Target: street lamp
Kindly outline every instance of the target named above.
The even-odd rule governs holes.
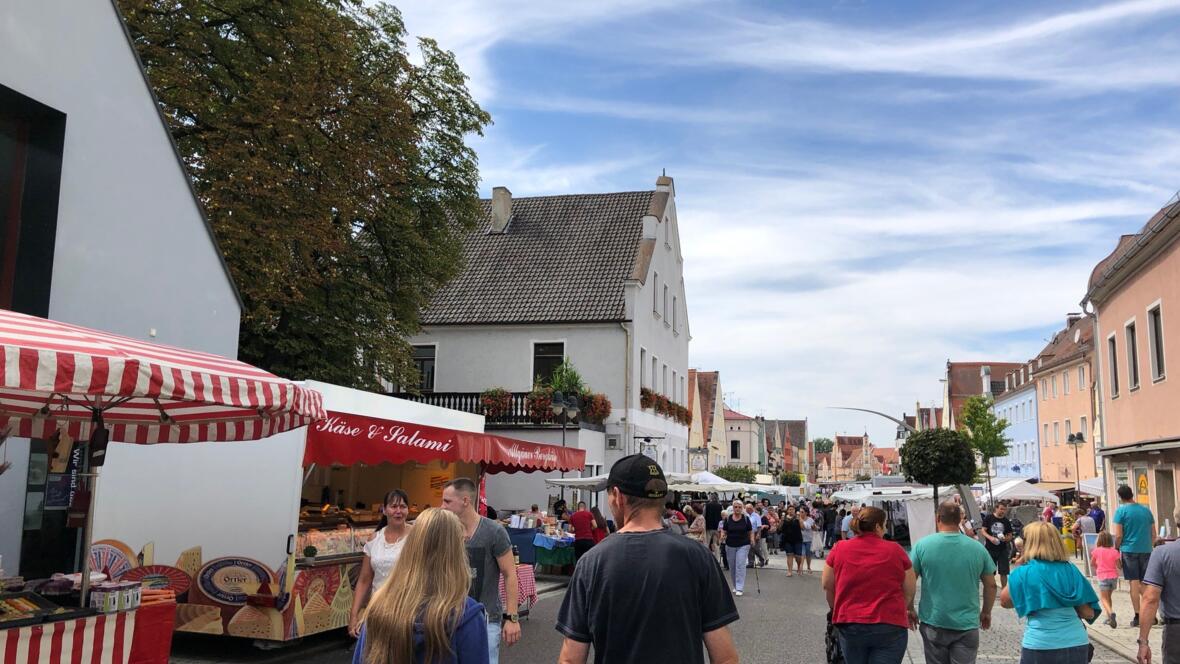
[[[552,413],[560,420],[562,433],[562,448],[566,447],[566,432],[567,424],[571,419],[576,418],[579,412],[580,403],[576,395],[571,394],[567,396],[559,391],[555,391],[552,397],[551,404]],[[561,499],[564,500],[565,487],[561,487]],[[565,476],[565,471],[563,469],[560,474],[563,480]]]
[[[1080,498],[1080,469],[1079,454],[1078,450],[1079,446],[1085,443],[1084,433],[1080,431],[1068,435],[1067,444],[1071,445],[1075,451],[1075,505]]]

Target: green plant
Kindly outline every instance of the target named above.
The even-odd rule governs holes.
[[[780,483],[784,486],[799,487],[802,482],[802,474],[788,472],[782,474],[780,478]]]
[[[1009,452],[1008,444],[1011,440],[1004,435],[1009,422],[996,416],[993,409],[994,401],[989,397],[978,395],[969,398],[965,403],[962,412],[964,431],[971,445],[981,458],[981,471],[987,475],[988,495],[992,495],[991,473],[987,471],[993,458],[1006,456]]]
[[[318,550],[315,546],[309,545],[303,549],[303,554],[305,558],[313,558],[318,554]]]
[[[504,388],[498,387],[494,387],[483,391],[480,396],[480,402],[483,413],[487,418],[494,419],[499,418],[507,414],[511,404],[511,393]]]
[[[603,394],[586,392],[582,396],[582,400],[581,419],[600,425],[610,416],[612,409],[612,405],[608,397]]]
[[[962,434],[957,431],[943,428],[934,428],[911,434],[900,450],[901,468],[906,479],[933,487],[935,505],[938,505],[938,486],[943,485],[971,484],[975,476],[976,462],[974,451]]]
[[[715,469],[714,474],[731,482],[746,483],[753,483],[755,479],[755,471],[750,468],[742,466],[726,466]]]
[[[566,357],[560,364],[555,367],[549,385],[555,391],[559,391],[566,395],[579,395],[584,393],[587,389],[583,379],[571,361]]]

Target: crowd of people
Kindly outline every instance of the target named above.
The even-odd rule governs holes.
[[[887,513],[871,505],[842,507],[827,500],[734,500],[725,505],[715,494],[702,503],[671,504],[662,468],[646,455],[631,455],[615,463],[608,476],[606,503],[613,521],[583,503],[564,515],[573,529],[578,557],[555,626],[564,637],[559,663],[584,664],[593,650],[595,662],[676,661],[734,663],[739,659],[729,625],[739,619],[736,600],[745,593],[746,569],[766,566],[771,556],[785,555],[788,575],[810,575],[813,560],[823,559],[820,581],[830,607],[828,655],[849,664],[899,664],[905,656],[910,630],[918,630],[927,663],[964,664],[975,662],[982,630],[989,629],[996,600],[1025,621],[1019,663],[1083,664],[1094,655],[1086,626],[1104,615],[1110,628],[1118,626],[1111,599],[1120,572],[1129,583],[1141,664],[1151,664],[1153,654],[1146,638],[1159,613],[1164,624],[1162,662],[1180,664],[1180,544],[1160,545],[1151,511],[1136,502],[1130,487],[1119,486],[1120,506],[1109,519],[1099,505],[1074,512],[1072,529],[1064,533],[1059,507],[1046,508],[1039,520],[1023,525],[1001,500],[976,525],[955,498],[936,506],[936,532],[913,543],[910,553],[886,536]],[[382,526],[366,546],[349,631],[359,639],[353,662],[498,662],[499,647],[519,641],[515,565],[507,532],[499,523],[479,515],[475,482],[459,478],[447,484],[439,508],[426,508],[411,526],[407,495],[395,489],[385,497]],[[1097,533],[1091,556],[1099,593],[1070,560],[1066,540]],[[660,596],[659,606],[640,600]],[[499,590],[501,579],[506,591],[502,607]]]

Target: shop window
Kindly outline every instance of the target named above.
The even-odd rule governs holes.
[[[435,388],[435,373],[436,345],[417,345],[412,347],[412,357],[418,376],[418,390],[424,393],[433,392]]]
[[[548,385],[551,381],[556,367],[564,361],[564,342],[545,342],[543,343],[534,343],[533,364],[533,373],[534,381]]]
[[[47,316],[56,236],[56,224],[66,116],[0,84],[0,307],[33,315]]]
[[[1133,321],[1125,325],[1125,335],[1128,369],[1128,385],[1130,390],[1134,390],[1138,388],[1140,383],[1139,379],[1137,349],[1136,325]]]
[[[1148,311],[1150,355],[1153,381],[1162,380],[1165,376],[1165,364],[1163,340],[1162,319],[1161,306],[1157,304]]]

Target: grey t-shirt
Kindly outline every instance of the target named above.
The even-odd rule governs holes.
[[[1176,541],[1157,547],[1151,552],[1149,562],[1143,582],[1161,588],[1161,609],[1163,617],[1173,619],[1180,618],[1180,541]]]
[[[466,543],[466,550],[471,570],[471,582],[469,596],[484,605],[490,622],[500,623],[502,611],[499,590],[500,571],[497,558],[511,550],[511,542],[507,532],[498,522],[480,516],[480,520],[472,536]]]

